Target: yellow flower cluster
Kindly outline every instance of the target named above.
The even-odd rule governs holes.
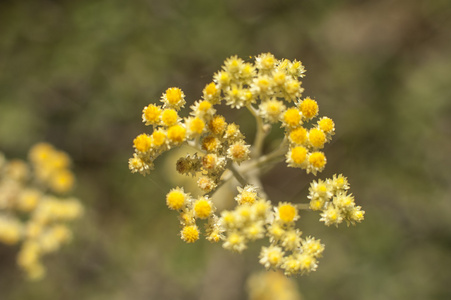
[[[253,273],[249,278],[246,283],[247,288],[249,297],[248,300],[271,300],[275,299],[280,300],[299,300],[304,299],[298,290],[297,282],[291,278],[284,276],[282,272],[259,272],[257,273]]]
[[[17,259],[17,263],[26,273],[30,279],[41,279],[45,274],[45,268],[41,261],[43,255],[57,251],[62,245],[70,241],[72,237],[72,233],[66,222],[79,218],[84,210],[81,204],[76,198],[66,196],[73,187],[75,179],[70,169],[71,160],[67,154],[46,143],[40,143],[31,148],[29,154],[29,163],[21,160],[13,160],[7,161],[0,152],[0,242],[9,245],[21,244]]]
[[[289,275],[304,274],[316,270],[317,266],[317,258],[321,257],[324,247],[319,241],[310,237],[303,239],[301,237],[302,232],[295,228],[295,221],[299,218],[297,206],[289,203],[280,203],[275,209],[273,221],[268,226],[268,233],[270,244],[268,247],[262,247],[260,255],[260,263],[264,265],[267,269],[274,269],[279,268],[284,270],[285,275]]]
[[[349,187],[347,178],[340,174],[339,176],[335,175],[330,179],[313,181],[309,189],[310,209],[317,211],[322,211],[320,221],[323,221],[327,226],[331,225],[335,225],[337,226],[344,221],[346,221],[348,225],[360,222],[364,219],[364,212],[360,206],[356,206],[354,197],[350,194],[346,194]]]
[[[347,194],[348,184],[344,176],[334,176],[331,180],[313,182],[310,191],[310,205],[306,203],[295,204],[284,202],[273,204],[267,197],[259,177],[263,168],[267,171],[276,162],[285,160],[289,167],[301,168],[315,176],[324,169],[327,161],[323,149],[335,133],[335,124],[330,117],[319,117],[319,105],[313,98],[301,96],[304,91],[301,80],[306,70],[300,61],[279,60],[269,53],[264,53],[255,57],[253,64],[235,56],[226,59],[221,69],[214,74],[212,82],[206,85],[199,100],[193,102],[186,117],[180,115],[186,103],[184,91],[175,87],[167,89],[161,97],[161,105],[151,103],[142,110],[142,119],[145,124],[152,127],[152,132],[138,135],[133,141],[135,152],[129,160],[129,167],[132,173],[148,174],[153,167],[155,159],[165,151],[185,144],[196,149],[196,153],[179,158],[176,163],[176,170],[181,174],[194,176],[201,193],[193,197],[181,187],[172,188],[166,196],[166,203],[169,209],[178,211],[181,227],[180,238],[189,244],[197,241],[202,234],[198,222],[204,222],[204,236],[211,242],[223,242],[223,247],[232,251],[241,252],[246,249],[249,242],[268,237],[269,245],[261,250],[260,261],[266,268],[281,269],[287,275],[303,274],[315,270],[324,247],[319,240],[311,237],[301,238],[301,231],[294,226],[300,215],[300,210],[321,210],[321,220],[327,225],[338,224],[344,220],[352,224],[363,220],[364,211],[354,204],[354,198]],[[229,122],[215,110],[221,104],[237,109],[245,108],[256,119],[256,132],[253,145],[247,143],[237,124]],[[231,184],[237,181],[239,185],[234,207],[217,213],[217,204],[213,202],[215,194],[223,184]],[[276,123],[284,129],[284,137],[280,145],[268,153],[263,153],[265,137]]]

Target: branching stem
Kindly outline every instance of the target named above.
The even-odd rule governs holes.
[[[268,132],[267,128],[266,130],[262,119],[258,114],[256,109],[251,105],[250,104],[246,106],[247,108],[255,118],[256,120],[256,133],[254,142],[251,155],[253,158],[257,158],[261,155],[262,151],[263,145],[264,140]]]

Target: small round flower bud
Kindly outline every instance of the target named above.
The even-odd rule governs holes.
[[[198,136],[204,131],[205,127],[206,126],[204,121],[201,118],[197,117],[193,117],[186,119],[186,126],[188,130],[188,134],[190,137],[194,137]]]
[[[169,141],[176,144],[180,144],[181,143],[185,140],[186,136],[186,129],[181,125],[176,125],[169,127],[169,129],[167,131],[167,136]]]
[[[311,128],[308,134],[308,138],[309,144],[310,146],[316,149],[320,149],[323,148],[326,141],[326,136],[324,132],[321,129],[317,128]]]
[[[324,153],[320,152],[312,152],[308,157],[308,161],[309,163],[307,171],[313,173],[315,176],[318,171],[320,171],[319,172],[323,170],[325,166],[327,161],[325,156]]]
[[[193,243],[199,239],[199,230],[197,226],[195,225],[184,226],[181,232],[181,239],[188,243]]]
[[[327,117],[322,117],[318,122],[318,127],[323,131],[328,134],[333,134],[333,133],[335,129],[335,125],[332,119],[331,119]]]
[[[145,124],[148,125],[155,125],[159,123],[162,111],[161,107],[158,106],[153,104],[149,104],[148,106],[144,107],[142,115],[142,119]]]
[[[289,138],[292,143],[299,145],[301,145],[305,143],[307,139],[307,130],[303,127],[299,127],[290,131]]]
[[[160,147],[164,145],[166,142],[167,137],[166,133],[162,130],[157,130],[153,132],[151,136],[152,136],[153,145],[156,147]]]
[[[212,135],[205,137],[202,141],[202,149],[203,149],[210,153],[211,152],[216,152],[219,148],[221,145],[220,140],[214,136],[210,136]]]
[[[283,113],[282,117],[283,125],[293,128],[297,127],[302,124],[301,115],[300,111],[297,108],[293,107],[288,109]]]
[[[136,150],[143,153],[148,152],[151,148],[152,144],[152,140],[150,136],[146,134],[141,134],[134,139],[133,143]]]
[[[302,113],[303,117],[307,119],[307,120],[311,119],[317,115],[319,110],[318,107],[318,105],[316,101],[311,99],[312,98],[306,98],[300,103],[299,107]]]
[[[281,247],[275,246],[271,246],[269,247],[262,247],[260,254],[260,264],[262,264],[266,269],[275,268],[279,267],[282,264],[283,260],[284,253]]]
[[[194,211],[195,217],[201,219],[205,219],[209,217],[213,212],[214,210],[213,203],[206,197],[201,197],[195,201],[193,205],[193,209]]]
[[[333,205],[328,205],[321,215],[321,217],[320,221],[323,221],[327,226],[334,225],[338,226],[343,220],[343,217],[339,209],[338,209]]]
[[[180,210],[185,207],[186,204],[188,199],[188,195],[184,192],[183,188],[175,188],[170,191],[166,196],[166,203],[170,210]]]
[[[300,218],[299,217],[297,210],[297,208],[293,205],[289,203],[285,202],[279,204],[276,210],[278,219],[285,223],[290,223],[295,221]]]
[[[306,164],[306,163],[308,152],[306,148],[302,146],[298,146],[290,149],[287,154],[287,158],[286,162],[287,162],[289,167],[305,168]]]
[[[169,108],[165,109],[164,109],[161,116],[161,120],[164,126],[171,126],[177,123],[178,119],[178,115],[176,111],[176,110]]]
[[[241,252],[247,248],[245,236],[238,232],[233,231],[228,234],[223,245],[224,248],[227,249],[241,253],[239,252]]]
[[[168,88],[164,94],[162,96],[161,100],[164,104],[165,107],[172,108],[176,110],[178,110],[182,107],[183,107],[186,102],[185,101],[185,96],[183,92],[180,88],[174,87],[170,88]]]
[[[250,151],[249,148],[250,146],[245,144],[244,141],[240,140],[231,145],[228,149],[227,152],[227,156],[233,161],[239,163],[245,160],[248,160]]]
[[[278,99],[273,98],[261,103],[259,107],[259,113],[267,122],[271,123],[275,123],[279,121],[280,117],[285,110],[286,108],[282,101],[276,100]]]
[[[215,189],[217,185],[214,180],[206,176],[203,176],[199,178],[197,182],[199,188],[204,192],[209,192]]]
[[[212,120],[211,119],[208,125],[208,126],[211,132],[216,135],[221,135],[225,130],[227,126],[227,124],[224,117],[220,115],[215,115]]]

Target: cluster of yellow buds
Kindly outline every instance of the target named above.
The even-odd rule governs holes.
[[[344,221],[346,221],[348,225],[363,221],[364,213],[360,206],[356,206],[354,197],[350,194],[346,194],[349,187],[347,179],[341,175],[334,175],[332,179],[313,181],[309,189],[310,209],[316,211],[322,211],[320,221],[323,221],[327,225],[335,225],[337,226]]]
[[[181,174],[195,176],[201,194],[194,197],[182,187],[173,188],[166,196],[166,204],[172,210],[178,211],[181,228],[180,237],[187,243],[197,242],[201,234],[197,222],[204,222],[206,239],[212,242],[223,242],[223,247],[233,251],[240,252],[247,248],[247,242],[268,237],[269,246],[261,248],[260,263],[269,269],[282,269],[286,275],[304,274],[315,270],[324,247],[319,240],[311,237],[301,238],[302,232],[294,226],[300,215],[299,210],[322,210],[321,219],[327,225],[340,223],[344,220],[352,224],[363,220],[364,212],[360,207],[355,205],[353,196],[346,193],[350,186],[345,177],[339,175],[325,181],[313,182],[310,189],[310,203],[273,203],[267,197],[259,177],[262,169],[266,171],[277,162],[285,160],[288,166],[302,169],[315,175],[323,170],[327,161],[322,148],[333,138],[335,127],[333,120],[325,116],[317,119],[319,108],[317,102],[309,97],[302,98],[303,89],[301,80],[306,70],[300,61],[279,60],[269,53],[257,55],[254,62],[247,62],[235,56],[228,58],[220,71],[214,74],[213,81],[204,87],[201,99],[193,103],[187,117],[178,115],[186,103],[184,91],[175,87],[168,88],[161,97],[162,105],[150,104],[143,109],[142,121],[153,128],[151,134],[142,133],[133,140],[135,152],[129,163],[130,171],[147,175],[153,167],[155,159],[164,152],[181,145],[187,145],[195,149],[196,153],[179,158],[176,163],[176,170]],[[253,144],[248,144],[238,125],[226,121],[225,117],[217,113],[215,106],[222,104],[237,109],[246,108],[256,120],[256,132]],[[213,196],[225,183],[231,183],[233,178],[238,182],[238,191],[233,209],[219,212]],[[263,153],[264,140],[273,126],[278,123],[285,131],[284,137],[279,146],[267,153]]]
[[[79,218],[84,210],[81,204],[76,198],[66,196],[74,186],[75,178],[70,168],[71,160],[67,154],[46,143],[38,143],[29,150],[29,162],[17,159],[7,161],[2,153],[0,153],[0,243],[11,245],[21,244],[17,259],[17,263],[27,274],[30,279],[41,279],[45,274],[45,268],[41,261],[43,255],[57,251],[63,244],[71,241],[72,233],[66,222]]]
[[[274,299],[281,300],[300,300],[304,299],[297,286],[296,281],[291,278],[286,277],[282,272],[260,272],[251,274],[247,280],[246,285],[248,293],[248,300],[270,300]]]

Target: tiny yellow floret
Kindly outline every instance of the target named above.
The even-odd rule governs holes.
[[[36,207],[42,196],[42,194],[39,190],[31,189],[27,189],[22,192],[19,198],[17,205],[19,210],[26,212],[28,212],[32,211]]]
[[[316,101],[311,99],[312,98],[307,98],[303,100],[300,105],[300,109],[303,115],[306,119],[310,119],[314,117],[318,114],[318,105]]]
[[[198,179],[197,183],[199,188],[204,192],[209,192],[213,190],[217,185],[212,178],[211,178],[207,176],[202,176]]]
[[[270,53],[263,53],[256,57],[256,64],[257,64],[259,68],[268,70],[269,69],[273,68],[274,64],[275,66],[276,61],[275,57]]]
[[[65,193],[69,191],[73,188],[75,181],[75,177],[72,172],[66,169],[62,169],[55,172],[54,172],[50,178],[49,185],[54,192],[59,193]]]
[[[213,119],[209,122],[208,126],[212,133],[217,135],[222,134],[225,130],[227,126],[227,124],[224,117],[220,115],[217,115],[213,117]]]
[[[259,108],[259,112],[262,116],[264,118],[271,123],[275,123],[279,121],[280,119],[281,114],[283,113],[286,108],[282,101],[276,100],[278,99],[273,98],[265,101],[261,103]]]
[[[178,120],[178,116],[177,112],[173,109],[167,108],[169,109],[164,109],[162,113],[161,119],[164,125],[169,126],[171,126],[175,124]]]
[[[213,211],[213,209],[211,201],[206,198],[202,197],[194,202],[194,210],[196,218],[205,219],[209,217]]]
[[[290,132],[289,137],[290,141],[294,143],[295,144],[302,145],[307,139],[307,130],[303,127],[299,127],[295,129],[294,129]]]
[[[203,113],[206,113],[207,112],[212,108],[212,104],[209,102],[205,100],[203,101],[201,101],[198,106],[198,110]]]
[[[225,86],[229,84],[231,80],[231,76],[228,72],[224,71],[220,71],[214,75],[214,78],[217,83],[221,86]]]
[[[297,81],[299,80],[291,79],[293,80],[287,80],[284,86],[287,93],[292,97],[298,96],[302,93],[304,89],[302,88],[301,87],[301,82]],[[286,99],[289,101],[292,99]]]
[[[286,125],[290,127],[296,127],[301,124],[301,116],[300,112],[297,108],[293,107],[288,109],[287,109],[283,115],[283,120]]]
[[[215,83],[213,82],[212,82],[206,86],[204,90],[205,90],[205,94],[212,97],[216,95],[218,90],[216,87]]]
[[[324,132],[321,129],[317,128],[313,128],[309,130],[308,138],[309,142],[312,147],[320,149],[323,148],[326,141],[326,136]]]
[[[232,159],[234,161],[238,163],[239,163],[245,160],[249,159],[249,152],[250,154],[249,146],[244,144],[244,142],[240,140],[241,141],[236,142],[231,145],[227,151],[228,157]]]
[[[220,146],[220,142],[219,139],[213,136],[206,136],[202,141],[202,149],[206,150],[208,152],[215,152],[218,148]]]
[[[193,243],[199,239],[199,230],[197,226],[196,225],[192,225],[183,227],[181,233],[181,239],[188,243]]]
[[[181,125],[174,125],[169,128],[167,133],[168,139],[172,142],[176,143],[180,143],[184,141],[186,136],[186,129]]]
[[[205,127],[205,122],[201,119],[197,117],[191,120],[189,124],[189,130],[193,133],[197,134],[201,134]]]
[[[182,189],[177,188],[172,190],[166,195],[166,203],[170,210],[181,210],[184,206],[186,202],[187,195],[184,193]]]
[[[247,191],[243,191],[240,198],[239,197],[240,201],[239,203],[242,204],[246,203],[249,204],[253,204],[256,200],[256,193],[251,192]]]
[[[183,106],[185,102],[184,99],[184,95],[183,91],[180,88],[174,87],[167,89],[164,96],[165,101],[168,105],[177,109]]]
[[[303,164],[306,159],[307,155],[307,150],[305,147],[301,146],[298,146],[291,149],[291,155],[290,157],[292,161],[295,165],[299,165]]]
[[[133,142],[136,149],[137,150],[141,152],[146,152],[150,150],[152,145],[152,141],[151,137],[146,134],[141,134],[135,138]]]
[[[309,159],[309,163],[315,168],[320,170],[323,169],[326,163],[326,158],[323,152],[314,152],[310,154]]]
[[[166,136],[165,132],[161,131],[162,130],[157,130],[152,133],[152,137],[154,145],[158,147],[163,145],[164,144],[166,140]]]
[[[323,117],[318,121],[318,125],[320,129],[326,133],[331,133],[333,132],[335,128],[335,124],[334,124],[333,120],[327,117]]]
[[[295,221],[298,217],[297,208],[291,204],[287,203],[283,203],[278,206],[278,216],[283,222],[287,223]]]
[[[314,211],[317,211],[323,209],[325,202],[323,198],[314,198],[316,199],[312,199],[309,204],[309,208]]]
[[[286,77],[286,73],[282,71],[278,71],[273,74],[273,78],[274,82],[278,85],[283,85],[285,82]]]
[[[147,126],[148,125],[158,124],[161,114],[162,111],[160,107],[153,104],[150,104],[144,108],[143,111],[143,117],[142,115],[143,122],[145,122]]]

